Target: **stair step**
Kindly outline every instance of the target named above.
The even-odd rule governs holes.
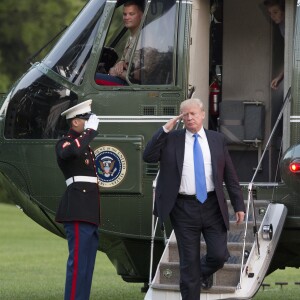
[[[255,212],[256,217],[257,221],[261,222],[265,214],[267,208],[270,203],[270,201],[268,200],[254,200]],[[229,214],[229,219],[230,221],[234,221],[236,220],[235,215],[235,213],[232,206],[229,199],[228,201],[227,199]],[[252,207],[250,204],[249,217],[249,221],[251,221],[253,220]],[[244,200],[244,202],[247,209],[247,200]]]
[[[232,286],[236,287],[239,281],[240,277],[240,270],[241,266],[237,264],[225,264],[223,268],[217,271],[214,275],[214,285],[217,286]]]
[[[228,233],[228,242],[239,242],[243,243],[243,241],[245,230],[245,224],[236,224],[236,222],[231,221],[230,224],[230,229]],[[254,236],[253,231],[254,223],[252,222],[248,222],[246,237],[246,242],[249,243],[253,243],[254,240]],[[261,224],[261,220],[256,223],[257,230],[258,230]]]
[[[223,268],[219,270],[214,274],[213,285],[216,286],[234,286],[234,287],[238,284],[239,280],[240,272],[240,265],[236,264],[225,264]],[[160,277],[159,284],[165,284],[178,285],[180,280],[179,262],[166,262],[160,264],[159,269],[160,273]]]
[[[239,266],[242,262],[242,257],[243,243],[238,243],[228,242],[228,244],[227,244],[230,255],[230,257],[229,258],[225,264],[239,264]],[[252,247],[252,243],[246,243],[245,245],[245,249],[248,253],[249,254],[251,250]],[[247,260],[247,257],[245,257],[244,262],[244,264]]]
[[[234,264],[240,264],[242,260],[242,257],[243,243],[228,242],[227,246],[230,254],[230,258],[228,259],[227,263]],[[170,241],[169,246],[169,262],[179,262],[179,257],[177,245],[176,241]],[[201,246],[200,251],[203,255],[206,253],[206,244],[203,242],[201,242]],[[246,243],[246,245],[245,249],[250,253],[252,245],[251,243]]]
[[[242,243],[244,242],[245,224],[236,224],[236,222],[231,220],[230,225],[230,229],[228,232],[228,243],[232,242],[233,243],[238,243],[238,242]],[[253,232],[254,222],[248,222],[246,237],[246,243],[253,243],[255,238]],[[259,220],[257,223],[256,221],[256,226],[257,230],[259,230],[261,223]],[[204,241],[203,237],[201,237],[201,241],[205,242]]]
[[[207,290],[202,290],[202,293],[220,293],[218,294],[227,293],[234,293],[236,289],[235,285],[231,287],[227,286],[214,286],[211,289]],[[156,284],[152,284],[152,288],[155,289],[161,290],[176,291],[180,291],[179,285],[171,284],[160,284],[154,283]]]
[[[204,292],[206,293],[219,294],[234,293],[236,289],[236,286],[212,286],[212,288],[208,290],[202,291],[202,293]]]
[[[161,263],[159,267],[160,269],[160,284],[173,284],[178,285],[180,280],[180,273],[179,266],[179,262],[167,262],[165,263]]]
[[[179,284],[165,284],[157,283],[153,283],[152,286],[153,289],[167,290],[172,291],[180,291]]]

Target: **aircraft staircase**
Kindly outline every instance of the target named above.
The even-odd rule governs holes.
[[[255,195],[256,188],[260,185],[267,185],[272,186],[272,183],[260,184],[254,184],[255,179],[272,138],[283,114],[284,109],[291,99],[291,88],[289,88],[280,112],[260,158],[252,178],[248,186],[248,198],[246,202],[246,216],[244,224],[237,225],[235,222],[235,214],[230,204],[230,200],[227,200],[230,219],[230,230],[228,234],[228,249],[230,253],[230,257],[223,267],[213,274],[213,285],[211,289],[201,291],[200,300],[227,299],[251,299],[258,290],[264,279],[273,256],[281,234],[287,213],[287,209],[283,204],[277,203],[272,203],[272,200],[257,200]],[[151,254],[149,282],[149,288],[144,300],[181,300],[179,285],[180,276],[179,267],[179,258],[175,234],[172,232],[168,240],[165,236],[166,246],[153,278],[152,277],[152,264],[153,258]],[[154,240],[157,224],[153,216],[152,224],[151,253],[153,253]],[[205,256],[206,248],[204,240],[201,240],[200,254]],[[153,206],[154,204],[154,195],[156,183],[156,178],[153,183]]]
[[[222,269],[218,270],[213,276],[213,285],[211,289],[201,291],[200,300],[223,299],[251,299],[258,290],[266,274],[282,230],[287,211],[286,207],[281,204],[273,204],[269,201],[261,200],[255,200],[255,206],[248,207],[249,216],[248,214],[248,223],[237,225],[235,221],[235,215],[229,201],[230,225],[230,230],[228,234],[228,249],[230,253],[230,257]],[[147,300],[180,300],[179,279],[180,279],[178,250],[174,231],[172,231],[153,279],[149,286],[149,289],[144,299]],[[204,240],[201,240],[201,256],[206,254],[206,246]],[[259,227],[259,231],[255,229]]]

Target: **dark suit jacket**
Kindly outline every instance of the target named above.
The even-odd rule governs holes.
[[[185,129],[175,130],[168,133],[164,132],[163,128],[160,128],[148,143],[145,149],[143,157],[145,162],[151,163],[160,162],[160,171],[156,187],[154,214],[159,217],[160,221],[163,222],[166,220],[175,204],[180,187],[184,157],[185,139]],[[229,221],[228,208],[223,189],[223,182],[225,182],[234,211],[245,211],[243,196],[241,190],[236,173],[227,149],[226,142],[222,134],[209,130],[205,130],[211,154],[213,178],[215,189],[221,212],[223,216],[224,222],[229,231]]]

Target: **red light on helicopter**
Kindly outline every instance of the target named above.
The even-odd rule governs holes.
[[[289,168],[292,173],[300,173],[300,161],[296,161],[298,162],[294,162],[290,163]]]

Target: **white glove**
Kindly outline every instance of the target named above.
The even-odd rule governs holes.
[[[91,128],[89,129],[97,130],[99,122],[99,121],[96,115],[94,114],[92,114],[87,121],[85,121],[84,129],[86,129]]]

